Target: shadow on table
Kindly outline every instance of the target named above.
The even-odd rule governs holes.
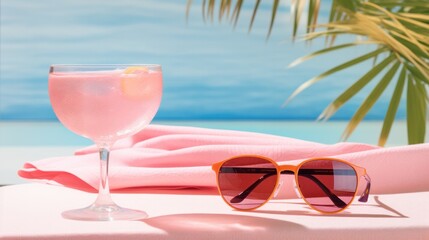
[[[391,207],[384,203],[380,200],[380,196],[374,196],[374,200],[376,204],[353,204],[353,206],[360,206],[364,208],[367,207],[368,209],[376,207],[376,208],[380,208],[384,209],[386,213],[381,214],[379,213],[353,213],[347,210],[347,209],[340,213],[336,214],[322,214],[318,213],[310,208],[306,203],[290,202],[284,203],[285,205],[288,204],[302,205],[305,210],[283,210],[284,208],[278,211],[276,210],[264,210],[258,209],[253,211],[255,212],[273,214],[287,215],[310,216],[338,217],[359,218],[409,218],[395,209]],[[276,202],[276,203],[284,204],[280,202]]]
[[[243,215],[248,213],[243,213],[236,211],[232,214],[207,214],[203,213],[195,214],[179,214],[160,216],[143,220],[141,221],[164,232],[164,234],[158,239],[168,239],[172,237],[176,239],[260,239],[313,239],[328,240],[337,239],[332,235],[339,236],[343,236],[339,239],[344,239],[353,238],[359,235],[363,239],[409,239],[405,236],[420,236],[427,233],[426,229],[415,227],[389,227],[390,220],[386,219],[397,218],[409,218],[404,215],[381,200],[382,196],[374,196],[374,201],[369,204],[354,204],[357,208],[368,209],[365,213],[354,213],[347,210],[338,214],[319,214],[309,208],[305,203],[295,202],[282,202],[284,201],[273,202],[273,204],[298,204],[303,206],[303,210],[284,210],[281,205],[278,211],[272,210],[256,210],[252,211],[253,216]],[[332,228],[317,228],[322,221],[325,226],[327,220],[334,217],[345,218],[351,218],[346,221],[352,221],[353,218],[361,218],[356,220],[357,227],[335,227],[344,220],[334,220]],[[289,221],[293,215],[299,215],[300,223]],[[280,218],[275,219],[263,214],[272,214],[285,215]],[[374,227],[368,222],[376,223],[383,227]],[[262,213],[261,216],[254,216],[254,213]],[[369,221],[369,219],[385,219],[383,220]],[[306,221],[304,226],[302,221]],[[301,218],[307,216],[309,218]]]
[[[400,228],[374,228],[365,221],[357,220],[358,227],[338,227],[338,220],[332,224],[331,228],[327,227],[318,228],[319,224],[326,225],[326,221],[318,215],[319,218],[310,217],[305,220],[305,225],[286,220],[287,216],[284,217],[285,220],[235,214],[214,214],[198,213],[196,214],[177,214],[160,216],[141,220],[143,222],[153,227],[162,231],[162,235],[157,235],[156,239],[227,239],[248,239],[252,240],[271,239],[287,239],[291,240],[314,239],[322,240],[343,239],[357,239],[356,236],[360,239],[418,239],[414,237],[427,233],[425,229],[420,229],[412,227]],[[366,217],[362,214],[362,218],[375,217],[370,214]],[[313,216],[313,214],[301,214],[308,216]],[[346,215],[348,217],[353,217],[352,214]],[[414,236],[411,238],[404,238],[408,236]],[[295,211],[292,215],[296,215]]]
[[[167,233],[165,238],[173,236],[177,239],[237,239],[270,239],[275,236],[277,238],[286,236],[292,232],[300,233],[306,228],[299,224],[288,221],[260,217],[239,215],[235,214],[203,214],[180,214],[160,216],[142,220],[142,221],[155,228],[161,229]]]

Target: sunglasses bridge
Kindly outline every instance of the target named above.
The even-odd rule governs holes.
[[[334,170],[330,169],[299,169],[299,176],[305,177],[314,182],[329,198],[334,204],[336,206],[340,208],[344,208],[348,205],[336,195],[330,191],[328,187],[321,182],[315,175],[333,175],[334,173],[337,175],[356,175],[355,171],[346,169],[338,169]],[[264,174],[257,180],[242,192],[230,200],[231,203],[239,203],[246,199],[255,188],[265,180],[270,177],[277,175],[277,170],[274,168],[257,168],[235,167],[223,166],[220,171],[222,173],[244,173],[248,174],[251,173]],[[368,197],[370,188],[370,179],[368,175],[364,175],[365,180],[367,181],[367,185],[365,191],[359,199],[360,202],[367,202]],[[297,168],[293,166],[283,166],[281,167],[286,170],[281,170],[280,174],[291,175],[296,175],[295,171],[289,168]]]

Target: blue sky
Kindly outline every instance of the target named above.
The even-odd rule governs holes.
[[[293,68],[287,68],[288,64],[297,58],[324,47],[322,40],[309,45],[303,42],[292,43],[291,38],[289,1],[283,1],[270,39],[266,42],[266,35],[271,14],[271,1],[263,1],[251,34],[246,33],[253,6],[253,1],[246,1],[238,24],[235,29],[225,21],[203,22],[200,1],[194,1],[187,24],[185,17],[186,0],[143,1],[135,0],[108,1],[104,0],[41,0],[37,1],[17,0],[0,0],[0,119],[56,120],[50,105],[47,90],[48,69],[51,64],[68,63],[162,63],[164,78],[164,93],[162,103],[156,119],[188,120],[193,119],[315,119],[329,102],[371,66],[364,64],[349,71],[333,75],[310,88],[297,97],[287,107],[281,107],[285,100],[299,84],[345,60],[361,54],[369,49],[347,50],[312,60]],[[368,93],[369,88],[354,98],[333,117],[337,119],[349,119]],[[391,95],[384,94],[381,100],[368,115],[368,119],[382,119]],[[329,5],[323,0],[321,20],[325,19],[329,10]],[[399,111],[400,118],[404,116],[405,108],[402,104]]]

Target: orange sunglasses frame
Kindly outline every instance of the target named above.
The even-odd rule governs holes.
[[[224,201],[231,207],[237,210],[242,211],[250,211],[261,207],[271,200],[279,186],[279,183],[281,172],[286,171],[290,171],[294,172],[296,188],[298,189],[300,196],[306,203],[311,208],[319,212],[326,214],[333,214],[341,212],[348,208],[354,200],[357,194],[359,187],[359,179],[363,176],[368,183],[367,186],[362,195],[362,197],[366,196],[365,200],[363,200],[365,203],[370,190],[370,178],[367,173],[365,168],[357,166],[351,163],[341,159],[325,157],[319,158],[312,158],[304,160],[297,165],[279,165],[273,160],[267,157],[258,155],[238,155],[219,162],[212,164],[212,170],[216,172],[216,176],[217,186],[219,193]],[[352,167],[356,173],[357,182],[355,192],[351,200],[345,207],[333,212],[328,212],[320,210],[315,208],[306,200],[301,191],[299,187],[298,176],[298,171],[302,165],[315,160],[325,160],[336,161],[344,163]],[[275,166],[276,170],[276,183],[274,187],[272,192],[265,202],[260,205],[256,207],[247,209],[243,209],[237,208],[230,204],[224,197],[221,191],[219,184],[219,174],[220,170],[224,163],[231,160],[236,159],[242,157],[251,157],[263,159],[270,162]]]

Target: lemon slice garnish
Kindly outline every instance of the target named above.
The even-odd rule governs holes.
[[[126,68],[124,71],[125,74],[140,73],[144,72],[145,73],[149,72],[149,69],[146,67],[136,66],[133,66]]]
[[[125,95],[131,98],[138,99],[142,99],[147,93],[148,84],[147,82],[149,78],[148,75],[149,71],[147,67],[133,66],[125,69],[121,77],[121,89],[124,94]]]

